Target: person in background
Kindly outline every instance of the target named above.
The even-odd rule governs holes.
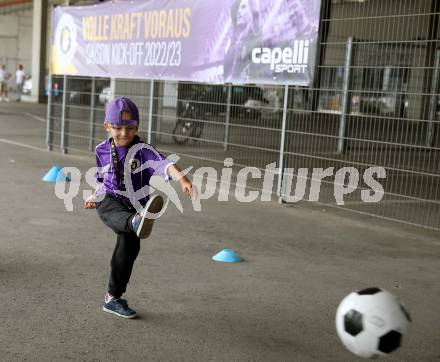
[[[16,76],[17,98],[16,101],[19,102],[21,101],[21,94],[22,96],[24,82],[26,78],[26,75],[21,64],[20,63],[17,67]]]
[[[4,101],[9,102],[8,93],[8,81],[10,77],[10,73],[7,72],[4,64],[3,63],[0,67],[0,101]]]
[[[261,38],[260,7],[259,0],[235,0],[232,5],[231,10],[231,14],[232,30],[230,42],[226,52],[223,68],[223,72],[224,82],[243,81],[248,79],[253,72],[252,66],[251,53],[253,48],[261,46]]]

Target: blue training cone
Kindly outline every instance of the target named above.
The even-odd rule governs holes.
[[[57,182],[70,181],[70,179],[65,175],[60,166],[55,165],[50,169],[42,179],[42,180],[46,182],[50,182],[54,183]]]
[[[219,262],[234,263],[241,262],[243,259],[234,251],[230,249],[223,249],[223,250],[219,252],[211,258],[214,260]]]

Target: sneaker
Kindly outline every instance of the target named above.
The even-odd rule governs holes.
[[[104,303],[103,306],[103,311],[113,314],[123,318],[130,319],[135,318],[137,315],[135,311],[128,307],[128,304],[126,300],[121,298],[117,299],[113,298],[109,301]]]
[[[146,205],[142,214],[136,214],[132,219],[132,226],[137,236],[141,239],[148,238],[152,231],[153,226],[155,219],[149,219],[147,213],[151,213],[156,214],[162,210],[164,201],[161,195],[152,196]]]

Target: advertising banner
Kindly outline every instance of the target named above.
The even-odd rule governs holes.
[[[56,7],[53,12],[51,67],[52,74],[164,80],[181,80],[211,83],[247,83],[311,85],[315,65],[320,6],[320,0],[224,0],[220,1],[206,0],[135,0],[131,1],[118,1],[82,6]]]

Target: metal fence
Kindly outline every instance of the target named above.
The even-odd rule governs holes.
[[[439,89],[440,54],[438,21],[440,14],[440,2],[428,0],[361,0],[322,1],[318,59],[313,87],[236,85],[216,85],[182,82],[91,78],[52,76],[48,113],[47,143],[51,147],[59,147],[65,152],[70,149],[89,151],[106,136],[103,126],[105,103],[113,97],[121,95],[129,97],[138,105],[141,113],[140,135],[166,153],[177,153],[187,163],[196,167],[210,165],[222,170],[225,158],[232,158],[235,172],[244,166],[252,166],[264,171],[266,166],[275,162],[280,171],[275,173],[273,195],[280,194],[282,199],[292,201],[292,195],[301,191],[301,180],[307,180],[302,200],[311,198],[312,171],[317,168],[333,170],[322,181],[318,203],[440,230],[440,108]],[[379,180],[385,190],[384,198],[378,203],[363,203],[360,192],[369,188],[362,177],[367,169],[374,166],[384,167],[387,177]],[[359,174],[359,188],[346,196],[344,205],[336,205],[334,194],[336,171],[344,167],[355,167]],[[262,189],[262,180],[252,179],[247,184],[256,189]],[[342,183],[351,181],[346,177]]]

